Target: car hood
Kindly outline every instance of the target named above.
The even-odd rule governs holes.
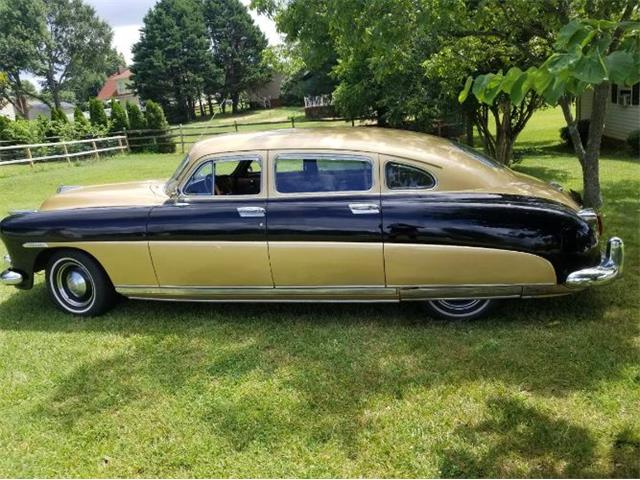
[[[92,186],[70,187],[61,187],[59,192],[49,198],[41,205],[40,210],[44,211],[68,209],[104,207],[151,206],[164,203],[168,198],[164,191],[165,181],[157,180],[143,181]]]

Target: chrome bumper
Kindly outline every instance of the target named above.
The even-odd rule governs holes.
[[[601,262],[598,266],[575,271],[568,275],[565,285],[571,288],[584,288],[607,284],[622,276],[624,259],[624,242],[618,237],[613,237],[608,240],[606,253]]]
[[[0,274],[0,283],[5,285],[14,286],[18,285],[22,283],[24,279],[23,275],[13,270],[8,269],[4,271]]]

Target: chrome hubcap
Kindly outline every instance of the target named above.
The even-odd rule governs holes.
[[[94,301],[95,293],[95,289],[91,275],[85,267],[80,263],[72,259],[61,259],[55,266],[53,270],[53,281],[56,295],[60,301],[75,310],[86,308]]]
[[[85,279],[79,272],[75,271],[71,271],[67,274],[66,283],[68,291],[76,297],[81,297],[85,295],[88,287]]]

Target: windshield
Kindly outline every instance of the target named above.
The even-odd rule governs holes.
[[[165,185],[165,192],[167,195],[171,195],[177,187],[178,180],[189,162],[189,155],[187,154],[181,162],[177,168],[174,173]]]
[[[469,146],[461,143],[455,143],[455,146],[473,158],[490,167],[495,168],[502,169],[506,167],[501,163],[496,160],[491,158]]]

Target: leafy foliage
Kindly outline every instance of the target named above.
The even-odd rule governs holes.
[[[153,133],[159,135],[157,139],[157,148],[152,150],[162,153],[171,153],[175,152],[176,146],[172,138],[167,138],[170,133],[169,126],[161,106],[155,102],[151,101],[147,101],[145,107],[145,118],[148,129],[156,131]]]
[[[141,111],[139,107],[135,104],[127,101],[126,106],[126,110],[130,125],[131,130],[139,130],[147,128],[147,123],[144,116]]]
[[[109,122],[102,101],[96,98],[94,98],[89,101],[89,107],[90,123],[95,126],[99,126],[103,127],[108,128]]]
[[[204,0],[204,17],[215,63],[223,73],[222,90],[222,98],[231,97],[234,114],[237,110],[241,92],[252,86],[263,82],[269,78],[269,72],[263,61],[263,52],[267,46],[267,39],[257,25],[255,25],[245,6],[238,0]]]
[[[152,99],[160,103],[175,120],[186,121],[192,118],[196,98],[207,88],[213,88],[219,75],[209,48],[209,41],[203,20],[202,2],[198,0],[161,0],[153,6],[145,16],[140,41],[133,46],[133,81],[138,92],[144,99]]]
[[[111,113],[110,132],[121,132],[129,128],[129,121],[125,110],[121,103],[115,100],[111,100]]]
[[[533,91],[551,105],[555,105],[563,95],[579,96],[588,88],[606,81],[629,86],[640,81],[640,22],[626,22],[619,26],[624,32],[625,38],[619,49],[606,54],[613,40],[613,32],[619,24],[603,20],[573,20],[560,30],[555,45],[556,51],[548,57],[540,67],[533,66],[524,71],[514,66],[505,74],[501,71],[468,78],[464,89],[460,92],[459,101],[464,102],[470,92],[482,103],[491,104],[499,93],[509,94],[512,104],[519,105],[527,93]]]
[[[89,121],[88,121],[80,107],[79,106],[75,108],[74,113],[74,123],[85,127],[89,125]]]

